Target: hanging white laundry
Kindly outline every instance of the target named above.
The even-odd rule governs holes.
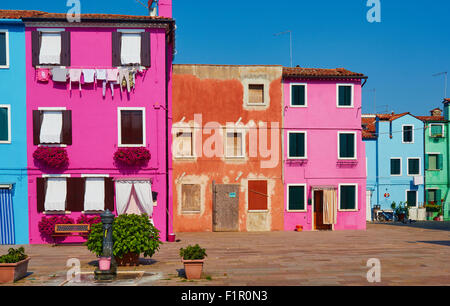
[[[47,33],[43,32],[41,36],[41,46],[39,56],[39,64],[60,64],[61,58],[61,33]]]
[[[44,111],[42,123],[40,133],[40,142],[43,144],[61,143],[61,139],[63,120],[62,111]]]
[[[82,70],[80,69],[71,69],[69,70],[70,86],[69,85],[71,91],[72,87],[72,82],[78,82],[79,86],[79,90],[81,91],[81,78]]]
[[[105,208],[105,178],[86,178],[85,188],[84,207],[84,211],[103,211]]]
[[[66,178],[48,178],[47,183],[47,189],[45,199],[44,207],[45,211],[65,211],[66,198],[67,190],[67,183]]]
[[[84,79],[84,83],[91,84],[89,83],[94,83],[95,79],[95,77],[96,71],[93,69],[83,69],[82,71]]]
[[[122,33],[121,50],[121,61],[122,65],[135,64],[140,64],[141,60],[141,35],[138,33]]]

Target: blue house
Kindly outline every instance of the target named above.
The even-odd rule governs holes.
[[[28,217],[28,196],[26,136],[26,90],[25,67],[25,30],[24,25],[20,19],[20,16],[11,16],[11,12],[0,11],[0,135],[0,244],[29,244]]]
[[[424,122],[407,112],[401,114],[381,114],[374,116],[364,116],[362,122],[364,132],[363,136],[366,147],[366,155],[368,163],[367,192],[371,191],[370,206],[380,205],[382,209],[390,209],[393,202],[397,204],[406,203],[411,207],[420,207],[424,202]]]

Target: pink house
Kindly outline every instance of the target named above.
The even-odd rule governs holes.
[[[283,177],[285,188],[285,230],[290,231],[300,227],[304,230],[364,230],[366,226],[366,172],[365,151],[361,134],[361,96],[362,80],[367,80],[366,76],[343,69],[310,69],[297,67],[297,68],[283,68],[284,122],[284,172]]]
[[[162,240],[166,240],[172,228],[171,152],[170,148],[172,59],[174,44],[174,21],[172,17],[172,0],[160,1],[159,16],[135,16],[92,14],[81,16],[81,22],[69,22],[64,14],[40,13],[25,19],[26,31],[27,138],[28,146],[29,224],[30,244],[38,244],[52,241],[40,232],[38,225],[42,217],[67,216],[77,221],[79,217],[96,215],[108,208],[117,215],[127,213],[147,213],[156,227],[160,230]],[[48,164],[47,149],[63,151]],[[130,150],[133,154],[127,159],[121,150]],[[68,157],[68,164],[64,163],[64,150]],[[39,148],[40,154],[34,154]]]

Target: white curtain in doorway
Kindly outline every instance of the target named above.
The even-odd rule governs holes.
[[[133,184],[137,196],[141,206],[147,214],[151,217],[153,213],[153,203],[152,196],[151,185],[150,181],[138,181]]]
[[[326,189],[328,190],[324,190],[323,195],[324,195],[323,200],[323,223],[328,225],[337,223],[337,193],[335,189]]]
[[[116,191],[116,201],[117,211],[118,215],[124,214],[130,198],[133,185],[131,182],[123,181],[124,182],[118,181],[117,180],[115,189]]]

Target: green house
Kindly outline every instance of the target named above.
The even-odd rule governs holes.
[[[449,167],[450,163],[449,159],[450,157],[449,153],[450,145],[449,113],[450,99],[444,100],[444,115],[438,107],[431,111],[431,116],[424,116],[418,117],[425,122],[424,136],[425,152],[424,160],[425,174],[425,203],[427,210],[427,219],[431,220],[441,212],[444,214],[444,220],[450,220],[450,176]]]

